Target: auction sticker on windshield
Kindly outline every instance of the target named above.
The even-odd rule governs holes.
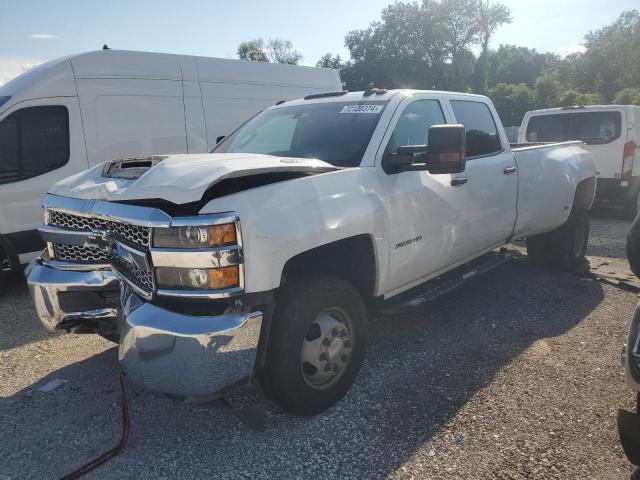
[[[369,104],[371,105],[363,104],[357,105],[347,105],[343,106],[343,107],[339,113],[372,113],[376,114],[381,112],[385,106],[381,105],[377,105]]]

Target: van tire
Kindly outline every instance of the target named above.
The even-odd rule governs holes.
[[[325,410],[340,400],[353,384],[364,358],[368,341],[368,332],[366,311],[361,297],[353,286],[340,278],[314,275],[290,278],[277,294],[275,311],[268,344],[265,365],[259,373],[259,378],[267,395],[285,410],[298,415],[313,415]],[[303,361],[306,355],[313,363]],[[310,357],[317,354],[318,361]]]
[[[566,222],[554,231],[544,234],[531,237],[527,239],[527,254],[536,263],[555,267],[574,272],[583,263],[588,244],[589,230],[589,219],[588,212],[584,207],[574,206]]]

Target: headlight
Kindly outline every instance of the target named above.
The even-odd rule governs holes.
[[[156,268],[156,280],[158,288],[162,289],[177,290],[217,290],[233,288],[239,286],[240,279],[239,266],[237,265],[223,267],[202,269],[192,268],[160,267]]]
[[[167,248],[204,248],[231,245],[237,243],[237,235],[234,222],[225,224],[205,226],[187,226],[164,228],[158,228],[154,230],[153,239],[153,246]]]

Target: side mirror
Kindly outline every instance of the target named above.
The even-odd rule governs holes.
[[[226,135],[221,135],[216,138],[216,144],[220,143],[220,142],[226,138]]]
[[[454,124],[449,125],[435,125],[430,127],[428,135],[429,142],[428,151],[428,157],[426,163],[427,170],[432,173],[460,173],[464,171],[466,166],[466,133],[464,125]]]
[[[387,175],[404,171],[421,171],[426,170],[434,174],[453,173],[459,173],[465,170],[466,164],[466,133],[463,125],[436,125],[429,128],[428,137],[430,145],[411,145],[399,147],[396,152],[386,154],[382,160],[382,166]]]

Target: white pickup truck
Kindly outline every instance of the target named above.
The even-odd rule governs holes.
[[[44,200],[45,221],[40,230],[48,249],[28,267],[28,283],[41,321],[49,331],[93,332],[118,341],[121,366],[131,379],[152,390],[183,397],[211,396],[258,377],[271,397],[289,411],[300,414],[318,413],[338,401],[354,382],[367,348],[367,318],[379,312],[394,313],[417,307],[501,262],[502,256],[494,250],[516,238],[527,238],[530,257],[570,269],[584,257],[589,229],[587,213],[593,202],[596,172],[590,156],[579,141],[511,149],[491,100],[477,95],[429,91],[371,89],[365,92],[316,94],[267,108],[220,142],[210,154],[157,156],[108,162],[53,185]]]

